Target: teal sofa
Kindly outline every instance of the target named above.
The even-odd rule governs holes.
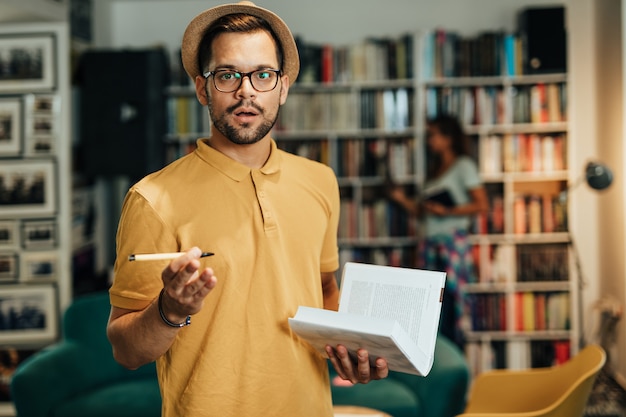
[[[161,412],[161,401],[154,362],[135,371],[127,370],[116,363],[111,354],[111,347],[106,336],[106,327],[110,306],[107,292],[99,292],[80,296],[75,299],[63,316],[62,328],[63,336],[61,341],[40,351],[20,364],[14,374],[11,383],[11,396],[19,417],[159,417]],[[469,376],[467,365],[457,348],[440,335],[435,351],[435,360],[432,371],[426,378],[392,372],[388,379],[350,387],[331,385],[334,403],[338,405],[356,405],[374,408],[390,413],[394,417],[451,417],[461,412],[464,406]],[[331,380],[337,375],[331,369]]]
[[[63,315],[62,327],[63,337],[61,341],[38,352],[20,364],[13,375],[11,383],[11,395],[18,417],[156,417],[161,415],[161,398],[156,376],[156,367],[153,363],[132,371],[121,366],[113,359],[111,347],[106,335],[106,326],[110,309],[108,291],[83,295],[75,299]]]

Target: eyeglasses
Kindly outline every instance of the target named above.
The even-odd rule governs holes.
[[[203,74],[206,79],[212,75],[214,86],[218,91],[228,93],[236,91],[241,85],[244,78],[248,77],[253,88],[259,92],[265,92],[273,90],[277,85],[281,70],[271,69],[264,69],[245,73],[234,70],[225,70],[208,71]]]

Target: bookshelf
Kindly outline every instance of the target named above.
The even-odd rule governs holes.
[[[576,305],[577,293],[565,202],[560,200],[560,193],[567,188],[570,177],[568,160],[567,73],[522,74],[519,41],[515,36],[504,33],[486,33],[466,40],[451,32],[436,30],[423,36],[424,67],[421,88],[424,115],[430,117],[443,112],[457,115],[464,125],[489,198],[490,212],[475,219],[471,238],[477,270],[476,281],[467,285],[466,355],[474,374],[493,368],[524,368],[546,366],[566,360],[575,351],[578,338]],[[468,54],[469,44],[474,46],[474,54]]]

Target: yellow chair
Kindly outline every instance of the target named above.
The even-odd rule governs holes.
[[[464,413],[457,417],[561,417],[582,417],[595,379],[607,360],[605,351],[599,345],[588,345],[566,363],[551,367],[526,370],[491,370],[477,376],[472,386]]]

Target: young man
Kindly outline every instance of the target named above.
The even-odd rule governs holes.
[[[285,23],[273,13],[247,2],[209,8],[191,21],[183,38],[182,59],[188,75],[194,80],[198,101],[207,106],[213,124],[210,138],[198,139],[197,150],[135,184],[126,195],[118,230],[115,278],[110,293],[112,308],[107,330],[116,361],[131,369],[156,360],[165,417],[194,416],[333,416],[326,359],[289,330],[288,320],[300,305],[337,309],[338,291],[334,273],[339,267],[336,237],[339,214],[339,194],[336,179],[329,167],[278,150],[269,133],[300,67],[295,41]],[[327,347],[329,357],[340,375],[356,383],[387,377],[387,362],[379,357],[371,368],[367,351],[360,350],[354,363],[343,346]],[[130,254],[175,252],[187,251],[172,261],[129,262]],[[201,249],[215,254],[201,259]]]

